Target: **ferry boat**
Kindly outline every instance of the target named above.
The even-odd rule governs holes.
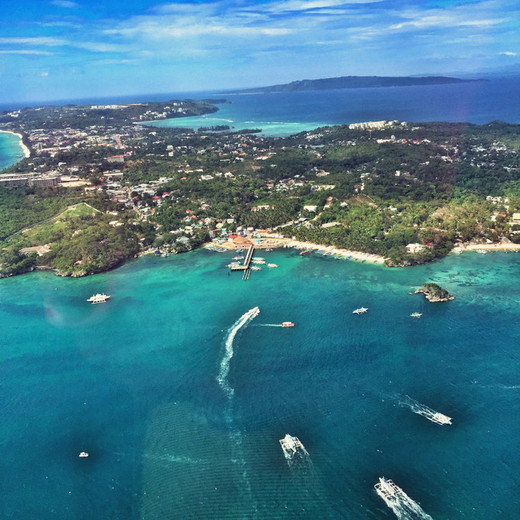
[[[294,323],[292,322],[286,321],[281,324],[282,327],[294,327]]]
[[[409,315],[412,317],[415,318],[420,318],[422,315],[422,313],[415,312]]]
[[[440,425],[444,425],[446,424],[450,425],[452,424],[451,420],[453,419],[439,412],[434,412],[436,413],[430,414],[432,415],[426,414],[423,415],[431,421]]]
[[[287,433],[284,438],[279,440],[281,446],[285,456],[288,460],[295,456],[299,450],[305,452],[305,448],[298,438]]]
[[[368,312],[368,308],[360,307],[362,308],[355,309],[353,312],[353,314],[357,314],[358,315],[363,314],[367,312]]]
[[[92,296],[85,301],[95,304],[96,303],[103,303],[107,301],[111,297],[108,295],[99,293]]]

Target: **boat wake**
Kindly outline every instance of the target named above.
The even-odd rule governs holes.
[[[228,376],[230,367],[230,363],[234,353],[234,341],[236,336],[240,329],[249,324],[260,312],[259,307],[254,307],[240,317],[230,328],[224,343],[225,348],[224,355],[221,361],[218,375],[216,379],[226,396],[228,401],[225,411],[225,418],[229,431],[229,436],[231,443],[231,451],[232,461],[238,468],[239,477],[243,483],[248,502],[252,504],[253,516],[255,517],[258,512],[258,507],[252,493],[251,485],[248,476],[246,463],[243,452],[242,439],[242,431],[233,424],[232,409],[234,390],[230,385],[228,381]]]
[[[399,520],[434,520],[431,516],[425,513],[419,505],[413,500],[400,488],[391,480],[386,479],[384,478],[379,478],[379,482],[374,486],[378,495],[384,500],[386,504],[394,513]]]
[[[216,380],[230,401],[233,396],[235,390],[229,385],[228,378],[230,363],[234,353],[233,346],[233,342],[238,331],[253,320],[260,312],[259,307],[254,307],[239,318],[232,326],[229,331],[225,341],[225,352],[220,364],[220,370]]]
[[[413,412],[426,418],[434,423],[442,425],[446,424],[451,425],[451,418],[443,414],[432,409],[427,406],[416,401],[407,395],[401,396],[397,395],[396,398],[400,406],[407,407]]]

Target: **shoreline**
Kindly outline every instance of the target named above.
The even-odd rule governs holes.
[[[302,250],[322,251],[327,255],[333,255],[360,261],[384,265],[385,258],[379,255],[350,250],[306,242],[294,240],[288,238],[278,239],[269,238],[261,243],[254,243],[255,249],[280,248],[292,248]],[[202,247],[215,246],[221,247],[230,251],[235,251],[238,246],[230,242],[224,242],[220,245],[213,242],[209,242],[202,245]]]
[[[25,158],[29,158],[31,154],[30,150],[25,144],[23,141],[23,137],[22,134],[13,131],[9,131],[0,129],[0,133],[12,134],[13,135],[19,138],[19,145],[23,152]]]
[[[453,250],[448,254],[458,254],[462,253],[466,251],[481,251],[492,252],[496,251],[501,252],[515,252],[520,251],[520,244],[510,243],[475,244],[471,243],[464,243],[457,246],[453,248]]]

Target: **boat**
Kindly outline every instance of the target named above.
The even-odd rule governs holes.
[[[259,271],[263,269],[262,268],[255,265],[252,265],[250,269],[255,271]]]
[[[292,322],[286,321],[281,324],[282,327],[294,327],[294,323]]]
[[[439,412],[434,412],[431,416],[425,414],[423,415],[431,421],[440,425],[444,425],[447,424],[451,425],[452,424],[451,420],[453,420],[451,418]]]
[[[273,263],[269,263],[266,265],[270,268],[277,268],[278,266],[278,265]]]
[[[425,520],[433,520],[431,516],[424,512],[420,505],[412,499],[398,486],[391,480],[380,477],[378,482],[374,486],[377,493],[398,518],[419,518]]]
[[[78,457],[81,458],[88,458],[89,456],[88,452],[85,452],[83,451],[79,453]]]
[[[367,312],[368,312],[368,308],[360,307],[362,308],[355,309],[353,312],[353,314],[357,314],[358,315],[363,314]]]
[[[300,252],[300,256],[304,256],[310,253],[310,250],[305,250]]]
[[[107,301],[111,297],[108,295],[99,293],[92,296],[85,301],[95,304],[96,303],[103,303]]]
[[[407,395],[404,396],[399,399],[399,405],[409,407],[413,412],[424,417],[434,423],[441,425],[451,425],[452,418],[445,415],[432,409],[425,405],[418,402]]]
[[[422,315],[422,313],[415,312],[409,315],[412,317],[415,318],[420,318]]]
[[[383,496],[387,498],[394,497],[392,498],[397,499],[397,493],[399,489],[393,482],[392,480],[386,479],[384,477],[380,477],[378,483],[376,483],[374,487],[380,496]]]
[[[244,256],[236,256],[232,258],[234,259],[233,260],[239,261],[237,260],[243,260],[244,258]]]
[[[294,457],[299,451],[306,453],[306,451],[303,445],[297,437],[286,434],[284,438],[279,440],[281,446],[284,453],[286,459],[290,459]]]

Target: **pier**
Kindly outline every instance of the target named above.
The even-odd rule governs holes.
[[[242,280],[248,280],[250,276],[251,272],[250,266],[255,249],[253,245],[249,246],[249,247],[245,256],[243,264],[231,264],[230,269],[232,271],[243,271]]]
[[[244,264],[232,264],[230,268],[231,271],[244,271],[249,269],[255,249],[253,245],[249,246],[249,247],[243,263]]]

